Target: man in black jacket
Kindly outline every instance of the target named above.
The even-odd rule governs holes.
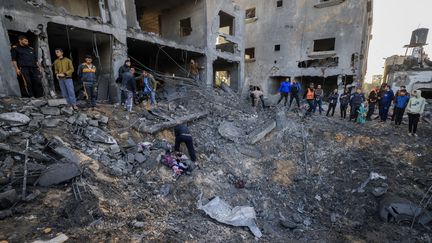
[[[195,150],[193,144],[193,140],[189,130],[186,124],[180,124],[182,125],[178,125],[174,128],[175,140],[175,144],[174,148],[177,153],[180,149],[180,144],[184,142],[185,143],[192,162],[196,163],[196,159],[197,161]]]
[[[350,105],[351,109],[350,116],[350,121],[353,119],[354,122],[356,122],[358,114],[358,111],[361,105],[365,100],[365,98],[360,88],[357,88],[355,93],[352,94],[350,100]]]
[[[376,105],[378,100],[378,96],[377,92],[378,88],[376,89],[372,89],[368,97],[368,110],[366,118],[367,121],[371,121],[372,120],[371,118],[375,110]]]

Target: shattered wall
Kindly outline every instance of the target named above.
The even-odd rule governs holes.
[[[420,89],[426,89],[432,92],[432,70],[413,70],[409,71],[404,71],[392,72],[388,74],[388,83],[394,91],[397,91],[401,85],[406,86],[408,92],[412,92],[413,90]]]
[[[368,0],[348,0],[323,6],[319,1],[285,0],[280,8],[275,0],[268,1],[252,0],[235,0],[244,10],[255,8],[256,17],[246,19],[246,41],[245,48],[255,48],[255,59],[247,61],[246,70],[246,82],[256,85],[260,85],[266,93],[273,86],[271,77],[300,77],[307,76],[326,77],[340,75],[354,76],[356,81],[362,81],[366,71],[366,64],[372,20],[372,3],[368,4]],[[335,37],[334,50],[314,52],[314,40],[326,39]],[[324,61],[319,64],[308,67],[299,67],[299,63],[315,60],[326,60],[331,60],[328,64]],[[333,61],[335,57],[338,61],[336,66]]]

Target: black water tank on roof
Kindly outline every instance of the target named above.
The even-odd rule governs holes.
[[[421,46],[426,44],[428,33],[429,29],[425,28],[421,28],[414,30],[412,33],[410,44],[410,46]]]

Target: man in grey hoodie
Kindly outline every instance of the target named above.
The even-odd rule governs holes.
[[[425,104],[426,103],[425,98],[421,97],[421,90],[414,90],[406,108],[409,120],[409,131],[408,135],[417,137],[417,126],[420,119],[420,115],[424,112]]]

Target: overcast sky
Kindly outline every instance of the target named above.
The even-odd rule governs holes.
[[[432,0],[374,0],[374,20],[372,33],[373,37],[370,44],[367,75],[365,80],[370,81],[373,74],[383,74],[384,58],[397,54],[404,55],[405,53],[404,45],[409,44],[411,36],[411,32],[418,27],[430,29],[427,43],[431,43],[432,37]],[[425,47],[427,55],[432,56],[432,45],[429,45]]]

